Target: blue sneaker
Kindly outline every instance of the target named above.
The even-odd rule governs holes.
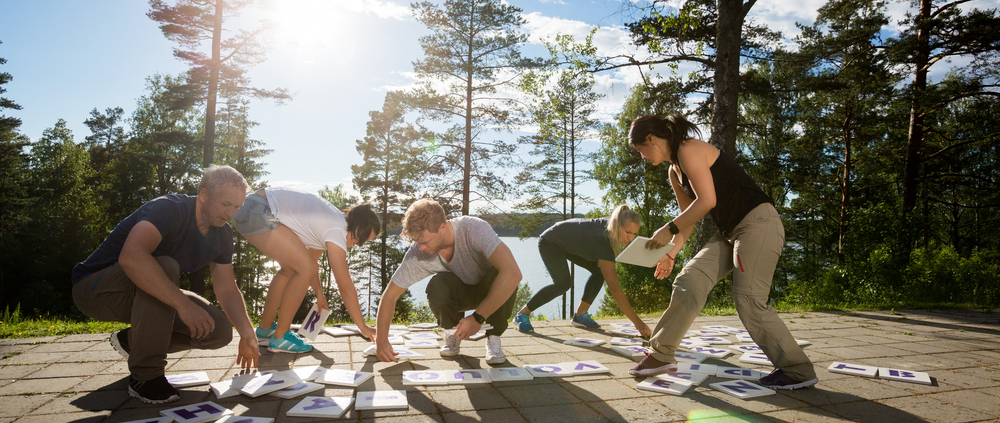
[[[289,330],[285,333],[283,337],[279,339],[274,338],[270,338],[268,347],[268,351],[276,353],[282,352],[287,353],[300,353],[312,351],[313,346],[306,342],[305,340]]]
[[[602,326],[593,320],[589,313],[584,313],[582,314],[576,315],[572,318],[572,322],[573,326],[581,327],[591,329],[598,329]]]
[[[515,315],[514,322],[518,330],[522,332],[533,332],[533,327],[529,320],[529,316],[523,313]]]
[[[267,329],[260,327],[259,326],[255,328],[255,332],[259,346],[263,346],[268,345],[270,339],[274,334],[276,330],[276,322],[273,322],[272,326]]]

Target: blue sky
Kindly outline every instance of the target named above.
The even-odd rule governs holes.
[[[350,166],[361,162],[354,141],[364,137],[369,110],[380,110],[387,90],[406,87],[413,83],[411,62],[423,56],[416,39],[429,32],[410,15],[409,1],[355,0],[273,0],[267,8],[246,12],[243,19],[250,24],[265,16],[279,23],[267,60],[249,72],[253,85],[263,88],[285,87],[296,96],[282,107],[269,102],[253,102],[250,117],[261,124],[250,134],[275,152],[265,158],[269,184],[315,191],[326,185],[343,184],[350,189]],[[173,43],[164,38],[154,22],[145,16],[149,6],[145,1],[77,0],[0,0],[0,56],[8,61],[0,70],[14,76],[4,96],[23,106],[23,110],[4,113],[22,119],[21,132],[35,140],[59,119],[65,119],[80,143],[89,132],[83,124],[93,108],[122,107],[128,116],[135,108],[136,99],[144,93],[145,78],[156,73],[179,74],[187,68],[172,56]],[[629,20],[618,13],[622,3],[610,0],[508,0],[523,10],[531,43],[523,50],[529,54],[542,54],[538,39],[566,32],[581,38],[597,25],[601,28],[595,41],[604,55],[632,51],[621,23]],[[758,0],[749,17],[784,32],[787,38],[796,34],[795,22],[811,23],[822,0],[802,0],[791,3],[778,0]],[[600,118],[609,122],[638,76],[633,69],[597,75],[598,90],[608,95],[600,107]],[[587,196],[601,197],[595,182],[580,187]],[[907,3],[893,3],[889,10],[901,18]],[[996,7],[999,0],[970,2],[979,7]],[[593,151],[594,141],[583,148]]]

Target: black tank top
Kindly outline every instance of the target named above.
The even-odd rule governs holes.
[[[737,163],[730,157],[720,150],[718,158],[713,164],[710,169],[713,178],[716,197],[716,206],[709,212],[724,237],[730,237],[732,232],[739,223],[749,212],[762,203],[774,203]],[[687,176],[681,171],[682,178],[681,182],[684,192],[692,199],[696,198]]]

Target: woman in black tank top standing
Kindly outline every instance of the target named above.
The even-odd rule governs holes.
[[[733,271],[734,303],[740,319],[753,339],[776,368],[771,374],[760,378],[759,382],[768,388],[789,390],[811,386],[818,382],[813,366],[773,308],[767,304],[772,278],[784,244],[784,229],[770,199],[732,158],[712,145],[690,136],[701,132],[681,115],[672,114],[665,117],[643,116],[633,121],[629,136],[629,145],[640,153],[645,160],[655,166],[665,162],[670,164],[669,179],[682,213],[654,233],[646,248],[656,248],[671,243],[675,245],[657,264],[654,276],[659,279],[666,278],[672,271],[674,260],[699,220],[709,213],[720,229],[681,271],[675,279],[669,306],[655,326],[650,342],[653,351],[628,372],[634,375],[649,376],[677,371],[675,350],[705,303],[708,295],[717,282]]]

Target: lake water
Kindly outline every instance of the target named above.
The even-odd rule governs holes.
[[[528,284],[533,294],[543,287],[553,283],[538,252],[538,238],[534,237],[521,240],[516,237],[499,237],[509,247],[522,273],[522,284]],[[572,310],[574,313],[591,272],[576,266],[575,281],[575,294],[574,303],[570,305],[569,292],[567,290],[567,317],[568,319]],[[544,315],[550,319],[561,319],[562,296],[554,299],[533,312]],[[426,287],[430,277],[413,285],[409,289],[414,298],[416,305],[422,302],[426,303]],[[591,313],[596,312],[605,294],[602,288],[591,307]]]

